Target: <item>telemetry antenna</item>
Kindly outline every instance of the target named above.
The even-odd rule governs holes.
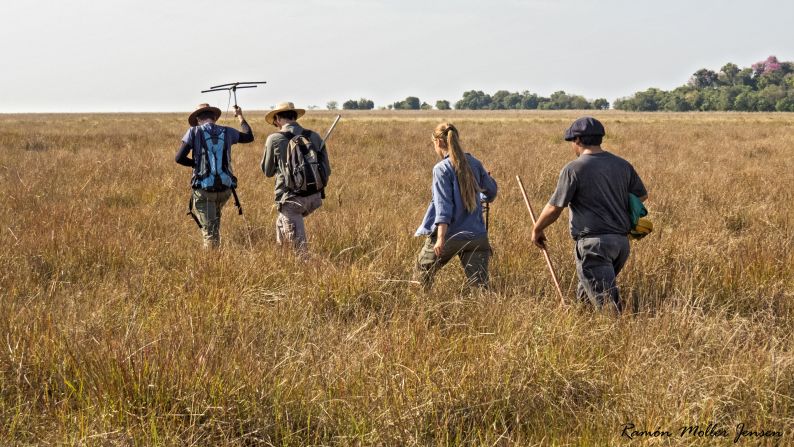
[[[237,108],[237,101],[236,92],[238,89],[255,88],[260,84],[266,84],[266,81],[254,81],[252,82],[237,82],[229,83],[213,86],[206,90],[202,90],[201,93],[213,92],[218,91],[229,91],[234,97],[234,104]]]

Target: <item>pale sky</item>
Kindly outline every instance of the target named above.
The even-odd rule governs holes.
[[[324,107],[329,100],[371,98],[378,108],[410,95],[434,105],[437,99],[459,100],[465,90],[526,90],[546,96],[557,90],[610,101],[650,87],[670,89],[682,84],[699,68],[718,69],[728,61],[743,67],[775,54],[782,61],[794,60],[793,0],[491,0],[333,0],[256,1],[162,0],[3,0],[0,33],[3,58],[0,67],[0,112],[68,112],[187,111],[207,101],[226,110],[226,93],[198,93],[212,85],[236,81],[268,81],[266,86],[237,92],[241,108],[260,111],[288,99],[300,107]]]

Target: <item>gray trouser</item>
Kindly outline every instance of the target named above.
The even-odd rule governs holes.
[[[466,274],[468,286],[476,285],[487,289],[489,280],[488,269],[489,260],[492,252],[487,235],[471,240],[452,239],[445,242],[441,256],[436,256],[433,249],[436,242],[436,235],[427,238],[419,254],[416,268],[418,279],[426,290],[431,288],[436,272],[447,263],[457,254]]]
[[[221,210],[231,195],[231,189],[220,192],[211,192],[200,189],[194,189],[193,192],[194,209],[202,226],[201,230],[203,236],[204,248],[217,248],[220,243]]]
[[[576,241],[575,250],[576,267],[579,279],[577,290],[577,298],[582,301],[588,301],[598,308],[603,305],[607,296],[618,311],[622,310],[616,278],[628,259],[630,251],[630,244],[626,235],[608,234],[581,238]]]
[[[290,243],[295,250],[301,255],[307,254],[307,240],[304,222],[304,218],[320,207],[322,203],[321,193],[317,193],[306,197],[297,196],[287,199],[284,203],[279,205],[279,213],[276,223],[276,239],[279,244]]]

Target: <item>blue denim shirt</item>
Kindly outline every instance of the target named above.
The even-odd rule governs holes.
[[[446,158],[435,165],[433,169],[432,199],[421,225],[417,230],[415,236],[425,236],[434,234],[438,224],[448,224],[448,239],[459,239],[470,240],[483,236],[487,233],[482,213],[482,206],[481,201],[492,202],[497,196],[497,184],[484,168],[481,162],[467,152],[466,156],[478,185],[482,191],[476,209],[471,213],[467,212],[463,203],[456,174],[450,160]]]

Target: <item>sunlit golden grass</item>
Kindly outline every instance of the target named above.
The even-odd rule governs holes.
[[[793,254],[794,114],[656,114],[598,113],[607,128],[606,148],[630,160],[646,182],[655,233],[632,246],[632,258],[619,280],[630,311],[619,318],[559,305],[541,254],[530,245],[528,217],[513,177],[520,175],[538,211],[553,191],[559,170],[573,155],[560,136],[577,112],[346,112],[329,146],[334,171],[325,206],[307,221],[313,259],[301,264],[275,247],[273,183],[258,170],[267,128],[262,113],[248,114],[258,140],[251,145],[235,145],[234,160],[245,217],[238,216],[231,203],[225,208],[221,251],[202,253],[199,231],[186,213],[190,172],[172,160],[186,126],[184,115],[0,115],[0,257],[0,445],[512,445],[731,444],[736,425],[784,432],[783,438],[744,439],[746,445],[794,443],[794,258]],[[443,269],[431,294],[414,290],[409,281],[420,240],[412,237],[430,198],[430,172],[435,160],[427,137],[442,119],[456,123],[466,148],[483,161],[500,185],[499,197],[491,209],[492,292],[462,292],[463,272],[456,264]],[[572,246],[564,220],[549,228],[550,252],[570,301],[575,287]],[[715,423],[731,432],[728,438],[678,436],[681,426]],[[674,431],[674,438],[625,438],[620,431],[630,421],[640,429]],[[331,123],[332,113],[310,112],[301,122],[321,132]]]

